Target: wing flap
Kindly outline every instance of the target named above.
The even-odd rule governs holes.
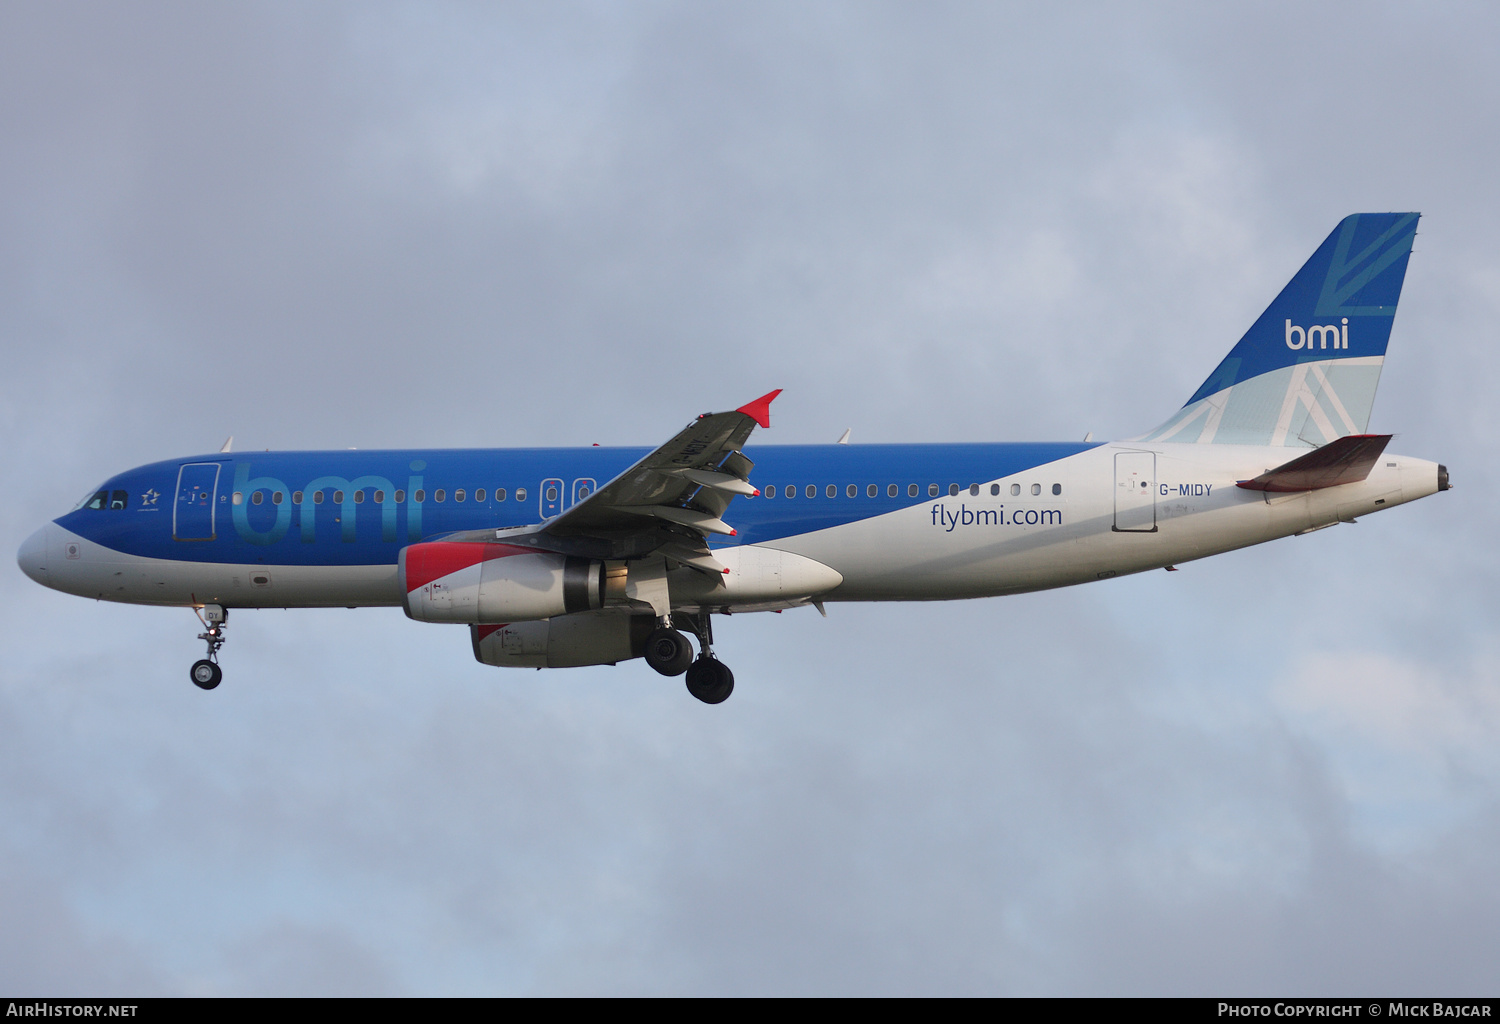
[[[655,517],[705,533],[734,536],[737,531],[715,516],[690,508],[683,508],[667,505],[651,505],[647,506],[614,506],[615,510],[632,515]]]

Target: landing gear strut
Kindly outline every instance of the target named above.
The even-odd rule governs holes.
[[[701,654],[686,671],[686,686],[691,695],[707,704],[717,704],[726,701],[733,691],[734,679],[731,670],[712,654],[712,630],[710,613],[702,611],[693,620],[699,640]]]
[[[222,679],[222,671],[217,662],[217,652],[225,642],[224,634],[227,622],[227,610],[218,605],[204,605],[201,611],[194,609],[207,631],[198,635],[198,639],[207,642],[207,657],[196,661],[190,669],[190,677],[193,683],[204,690],[210,690],[218,686]]]

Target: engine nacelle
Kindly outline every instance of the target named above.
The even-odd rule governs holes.
[[[601,608],[605,590],[603,562],[497,543],[432,541],[409,546],[400,553],[399,572],[408,616],[419,621],[449,623],[518,622]]]
[[[476,659],[484,664],[503,667],[554,668],[611,664],[643,655],[647,638],[655,627],[655,616],[611,608],[558,616],[546,620],[519,622],[502,625],[471,625],[471,638]]]

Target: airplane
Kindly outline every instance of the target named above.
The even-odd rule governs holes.
[[[474,658],[490,666],[548,668],[612,664],[640,657],[663,676],[683,676],[691,696],[714,705],[731,695],[735,677],[713,652],[712,616],[850,601],[949,600],[1019,594],[1155,570],[1282,537],[1307,534],[1450,488],[1445,465],[1385,452],[1392,435],[1365,432],[1418,223],[1418,213],[1366,213],[1343,219],[1181,409],[1152,431],[1120,442],[746,445],[755,427],[767,428],[774,391],[732,411],[700,415],[660,447],[231,452],[155,462],[112,477],[23,543],[17,561],[29,578],[54,589],[92,599],[192,608],[203,622],[207,654],[189,670],[194,684],[211,691],[223,678],[218,658],[231,608],[400,606],[416,622],[468,625]]]

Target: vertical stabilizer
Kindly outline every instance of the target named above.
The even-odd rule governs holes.
[[[1420,214],[1416,213],[1365,213],[1344,218],[1180,411],[1140,440],[1314,447],[1366,430]]]

